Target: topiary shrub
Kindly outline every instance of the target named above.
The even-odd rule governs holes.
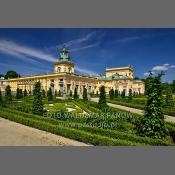
[[[136,125],[137,131],[140,135],[154,138],[158,138],[160,139],[165,138],[166,131],[164,119],[163,108],[163,104],[162,87],[161,78],[163,74],[162,73],[157,76],[153,77],[151,73],[150,74],[147,81],[145,82],[149,83],[147,85],[147,102],[146,104],[144,117],[140,118],[137,122]]]
[[[107,106],[106,101],[106,97],[105,86],[101,86],[100,89],[100,93],[99,98],[98,107],[101,109]]]

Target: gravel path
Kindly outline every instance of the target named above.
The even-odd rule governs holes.
[[[56,135],[43,131],[33,128],[20,124],[1,118],[0,119],[0,146],[88,146],[87,144],[83,143],[70,139],[60,136]]]
[[[111,103],[107,103],[109,106],[120,109],[133,113],[139,114],[142,115],[144,114],[144,110],[137,109],[129,107],[124,106]],[[175,123],[175,117],[167,115],[165,115],[165,121]],[[98,98],[91,98],[92,101],[97,102],[98,102]]]

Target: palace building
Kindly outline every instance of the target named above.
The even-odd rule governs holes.
[[[69,96],[70,92],[74,93],[74,90],[76,86],[79,96],[81,97],[83,92],[83,88],[86,87],[89,94],[93,92],[95,95],[99,90],[100,86],[105,85],[107,95],[111,89],[117,90],[121,93],[124,89],[127,96],[130,88],[133,92],[143,94],[145,89],[144,82],[138,80],[134,80],[134,72],[133,67],[129,66],[126,67],[108,68],[105,71],[105,76],[91,76],[76,74],[74,72],[75,65],[74,64],[69,56],[69,52],[64,48],[60,51],[60,55],[58,61],[54,65],[54,72],[49,74],[45,74],[32,76],[28,76],[6,80],[0,79],[0,90],[4,93],[6,85],[10,85],[12,92],[15,93],[17,88],[24,90],[26,89],[28,92],[32,92],[34,87],[35,82],[40,81],[41,83],[41,88],[47,92],[51,86],[53,94],[55,91],[59,92],[59,90],[64,97]]]

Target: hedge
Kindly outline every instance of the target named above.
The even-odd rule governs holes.
[[[92,143],[91,139],[89,140],[85,137],[80,138],[74,135],[72,137],[72,134],[65,135],[64,131],[63,131],[65,129],[71,130],[70,132],[72,132],[72,130],[70,129],[72,128],[67,128],[60,126],[59,125],[59,124],[64,123],[69,125],[74,124],[74,126],[78,125],[78,123],[63,122],[55,119],[49,118],[43,118],[39,116],[28,114],[16,111],[7,112],[3,111],[0,111],[0,116],[5,116],[5,118],[18,122],[21,123],[19,120],[18,119],[19,117],[23,118],[20,120],[24,121],[25,119],[25,122],[22,122],[22,125],[23,124],[51,132],[55,134],[58,134],[81,141],[86,141],[86,143],[90,143],[95,145],[97,141],[95,142],[94,140]],[[130,145],[131,143],[135,145],[141,144],[158,145],[168,145],[168,143],[164,141],[156,139],[157,140],[145,137],[142,137],[132,134],[125,133],[123,132],[98,128],[92,127],[79,127],[76,129],[76,132],[83,131],[86,133],[96,134],[95,135],[96,138],[101,136],[106,137],[109,139],[108,137],[110,137],[110,139],[118,140],[120,144],[128,144]],[[29,125],[26,121],[31,121],[36,123],[40,121],[43,125],[43,121],[47,127],[45,128],[40,127],[38,128],[38,125]],[[55,130],[52,131],[51,129],[47,130],[49,124],[49,127],[51,124],[51,128],[53,128],[53,126],[59,127],[57,128],[56,132]],[[60,128],[62,129],[63,132],[59,132],[61,131],[58,128]],[[99,144],[100,145],[102,145],[102,139]],[[13,114],[16,112],[18,114]],[[82,139],[86,139],[87,140],[82,140]],[[9,111],[8,109],[5,111]],[[75,127],[74,127],[74,129],[77,128]],[[20,115],[21,113],[22,117]],[[16,117],[17,119],[17,121],[16,121]],[[116,141],[115,144],[117,144]],[[110,143],[109,143],[110,145],[112,144]],[[126,141],[124,142],[121,141]],[[75,131],[75,130],[74,131],[73,134]]]
[[[107,99],[107,102],[115,104],[129,107],[139,109],[144,110],[144,105],[130,103],[119,101],[111,100]],[[175,116],[175,110],[172,110],[164,109],[164,114],[168,115]]]
[[[44,119],[43,117],[43,121],[41,121],[34,119],[30,118],[26,118],[22,116],[15,114],[3,111],[0,111],[0,116],[7,119],[32,127],[56,134],[73,139],[87,143],[94,144],[92,145],[109,146],[115,146],[119,145],[124,146],[142,146],[147,144],[133,142],[119,139],[115,139],[100,135],[94,134],[80,130],[75,129],[71,128],[67,128],[56,125],[51,124],[44,121]]]

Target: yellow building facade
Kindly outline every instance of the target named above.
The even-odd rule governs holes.
[[[127,96],[130,88],[134,92],[138,93],[143,94],[145,90],[145,86],[143,81],[138,80],[134,80],[134,69],[130,66],[124,67],[110,68],[106,68],[104,76],[89,76],[77,74],[74,73],[75,69],[75,65],[71,60],[69,56],[69,52],[64,48],[60,51],[60,55],[58,61],[54,65],[54,72],[50,74],[46,74],[16,78],[13,79],[3,80],[0,81],[0,90],[4,93],[6,85],[10,85],[13,93],[16,93],[16,89],[19,88],[23,90],[27,90],[28,92],[32,92],[34,87],[35,82],[41,81],[41,88],[47,92],[51,86],[53,94],[56,90],[58,92],[60,91],[63,96],[68,96],[71,90],[73,94],[75,88],[77,88],[78,93],[81,98],[83,91],[84,88],[87,88],[88,93],[95,93],[99,92],[100,86],[104,85],[106,89],[106,93],[109,93],[110,89],[119,90],[119,92],[125,91]]]

